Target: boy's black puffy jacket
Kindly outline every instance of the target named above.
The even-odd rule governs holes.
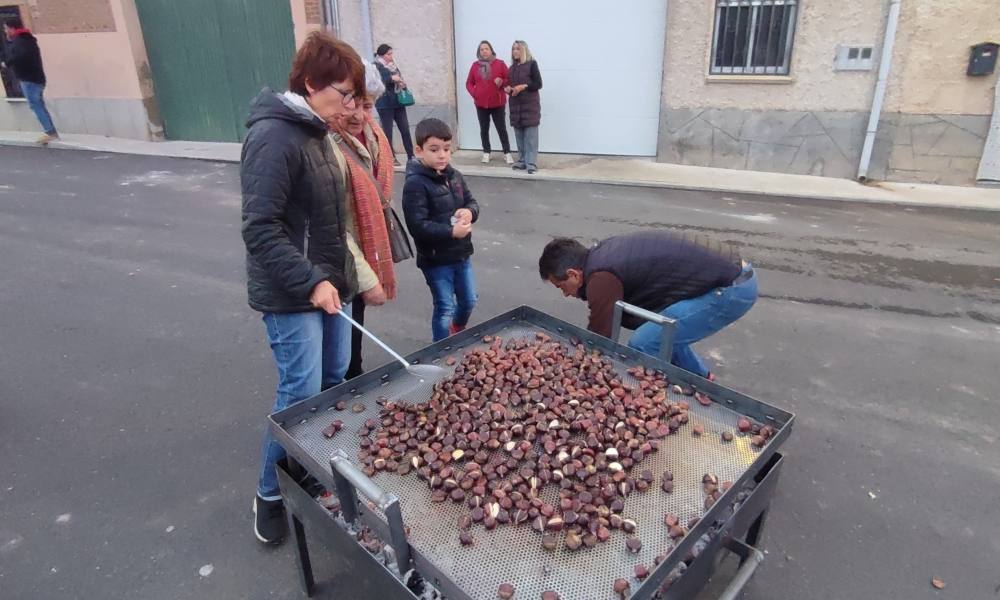
[[[479,206],[468,189],[461,174],[450,165],[440,174],[417,161],[411,161],[408,165],[402,200],[406,223],[417,249],[417,266],[421,268],[438,266],[460,262],[473,254],[472,235],[459,239],[452,238],[451,218],[457,209],[466,208],[472,212],[474,223],[478,220]]]

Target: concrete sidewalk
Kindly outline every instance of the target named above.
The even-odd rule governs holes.
[[[655,162],[650,159],[637,158],[547,154],[540,157],[540,171],[534,175],[511,170],[504,162],[501,154],[494,152],[493,161],[488,166],[479,162],[480,153],[475,151],[456,152],[455,163],[465,175],[519,179],[526,179],[713,191],[774,196],[981,210],[1000,210],[1000,189],[886,182],[863,185],[851,180],[811,176],[690,166]],[[239,162],[241,145],[234,143],[189,142],[178,141],[153,142],[68,133],[58,142],[51,144],[51,148],[184,158],[229,162]],[[0,130],[0,145],[33,145],[38,134]]]

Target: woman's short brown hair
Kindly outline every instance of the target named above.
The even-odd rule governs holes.
[[[357,52],[348,44],[331,36],[325,32],[316,31],[309,34],[295,55],[289,77],[289,90],[303,96],[309,95],[306,85],[307,80],[312,89],[322,89],[336,82],[348,80],[353,84],[354,92],[360,96],[365,92],[365,68]]]

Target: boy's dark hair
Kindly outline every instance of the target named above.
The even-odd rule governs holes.
[[[387,44],[383,43],[378,46],[375,54],[380,57],[383,56],[392,50],[392,47]]]
[[[12,29],[20,29],[24,28],[23,20],[19,17],[9,17],[3,22],[6,26]]]
[[[340,81],[351,80],[355,95],[362,96],[365,90],[365,65],[354,49],[347,43],[335,38],[326,32],[315,31],[310,33],[295,55],[289,77],[289,90],[304,97],[310,95],[305,83],[318,90]]]
[[[425,118],[418,123],[415,130],[416,145],[422,147],[427,140],[432,137],[437,138],[443,141],[448,141],[452,139],[452,132],[448,125],[442,121],[436,118]]]
[[[541,279],[547,281],[552,278],[559,282],[566,279],[568,269],[573,268],[582,270],[588,249],[577,240],[570,238],[555,238],[546,245],[539,260],[539,272]]]

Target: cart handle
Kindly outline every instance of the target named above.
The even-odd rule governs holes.
[[[676,327],[676,320],[627,303],[623,301],[615,301],[610,339],[618,343],[623,313],[627,313],[647,321],[661,326],[661,340],[659,358],[667,362],[671,361],[673,343]]]
[[[343,516],[347,522],[352,523],[359,519],[357,490],[359,490],[382,510],[388,523],[391,540],[390,544],[395,552],[399,573],[406,573],[410,568],[410,551],[398,497],[382,490],[373,481],[357,468],[342,449],[338,449],[332,454],[330,463]]]
[[[731,539],[726,542],[727,549],[735,553],[741,557],[741,566],[726,588],[718,598],[718,600],[736,600],[743,588],[753,575],[757,568],[764,561],[764,554],[760,550],[741,541],[735,539]]]

